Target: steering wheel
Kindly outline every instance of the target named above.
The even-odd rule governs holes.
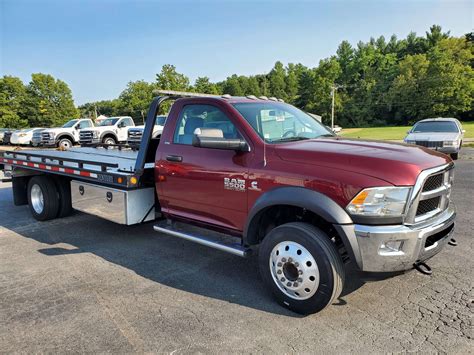
[[[292,138],[297,136],[297,132],[294,130],[289,130],[285,132],[282,136],[282,138],[285,138],[290,137],[290,133]]]

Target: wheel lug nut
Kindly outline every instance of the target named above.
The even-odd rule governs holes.
[[[287,280],[283,277],[279,280],[281,280],[281,282],[285,282]]]
[[[282,262],[286,262],[286,258],[282,258],[281,260]]]
[[[298,282],[294,282],[293,285],[294,287],[298,287]]]
[[[299,275],[302,275],[304,273],[302,272],[304,271],[300,270],[298,271]]]
[[[288,262],[292,262],[293,260],[290,256],[288,259]]]
[[[299,267],[299,263],[297,262],[293,264],[296,266],[294,267]]]
[[[281,267],[282,265],[281,261],[280,263],[279,261],[277,264],[278,267]]]
[[[291,282],[288,282],[287,285],[289,287],[292,285]]]
[[[282,270],[278,270],[277,273],[277,274],[281,274],[282,272]]]
[[[302,278],[297,278],[299,279],[296,281],[301,282],[304,280]]]

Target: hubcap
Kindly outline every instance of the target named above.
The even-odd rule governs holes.
[[[270,255],[269,264],[273,280],[281,291],[290,298],[301,300],[307,299],[314,295],[318,288],[320,279],[319,272],[315,259],[307,249],[298,243],[291,241],[278,243],[273,249]]]
[[[106,138],[105,144],[115,144],[115,141],[113,139],[109,138],[107,140]]]
[[[64,140],[60,142],[60,145],[62,148],[69,149],[71,146],[70,142],[68,140]]]
[[[42,191],[40,187],[36,184],[31,188],[31,203],[33,208],[37,214],[41,214],[43,212],[44,206],[44,200]]]

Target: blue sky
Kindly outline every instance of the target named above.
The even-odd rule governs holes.
[[[222,80],[234,73],[246,75],[268,72],[276,61],[302,63],[308,66],[316,66],[319,60],[333,54],[342,40],[347,40],[354,44],[383,34],[388,39],[392,33],[402,38],[412,31],[422,34],[433,24],[438,24],[458,37],[473,29],[473,1],[428,1],[424,0],[372,1],[269,1],[221,1],[81,0],[0,0],[0,74],[17,76],[27,83],[32,72],[48,73],[67,82],[72,89],[76,104],[98,100],[116,98],[125,87],[127,82],[142,79],[152,82],[163,64],[173,64],[193,81],[198,76],[208,76],[214,81]]]

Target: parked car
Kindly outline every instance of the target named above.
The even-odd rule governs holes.
[[[10,139],[10,144],[15,145],[31,145],[32,143],[32,138],[34,133],[38,133],[42,132],[45,128],[28,128],[26,129],[18,130],[13,132]]]
[[[132,128],[129,128],[128,133],[127,144],[133,147],[138,147],[143,137],[144,125],[139,125],[141,126],[136,126]],[[155,124],[153,128],[152,139],[155,139],[161,136],[166,120],[167,116],[165,115],[161,115],[156,117]]]
[[[456,160],[462,145],[462,141],[465,130],[463,130],[460,121],[454,118],[430,118],[419,121],[415,124],[412,129],[407,132],[404,142],[408,144],[414,144],[432,149],[451,155],[452,159]]]
[[[45,146],[52,146],[61,147],[65,149],[68,149],[79,142],[79,131],[82,129],[91,127],[95,126],[92,120],[88,118],[82,118],[80,119],[74,119],[69,121],[61,127],[45,129],[42,133],[42,137],[41,144]]]
[[[5,133],[9,131],[9,129],[5,128],[0,128],[0,144],[4,144],[4,137]]]
[[[107,144],[116,144],[122,142],[126,142],[128,137],[128,129],[135,126],[133,119],[129,116],[120,116],[118,117],[110,117],[101,121],[97,126],[89,129],[84,129],[80,131],[80,144],[84,145],[100,143]]]
[[[46,129],[41,129],[43,130],[37,130],[33,132],[33,135],[31,141],[31,145],[35,147],[41,146],[42,144],[42,132]]]

